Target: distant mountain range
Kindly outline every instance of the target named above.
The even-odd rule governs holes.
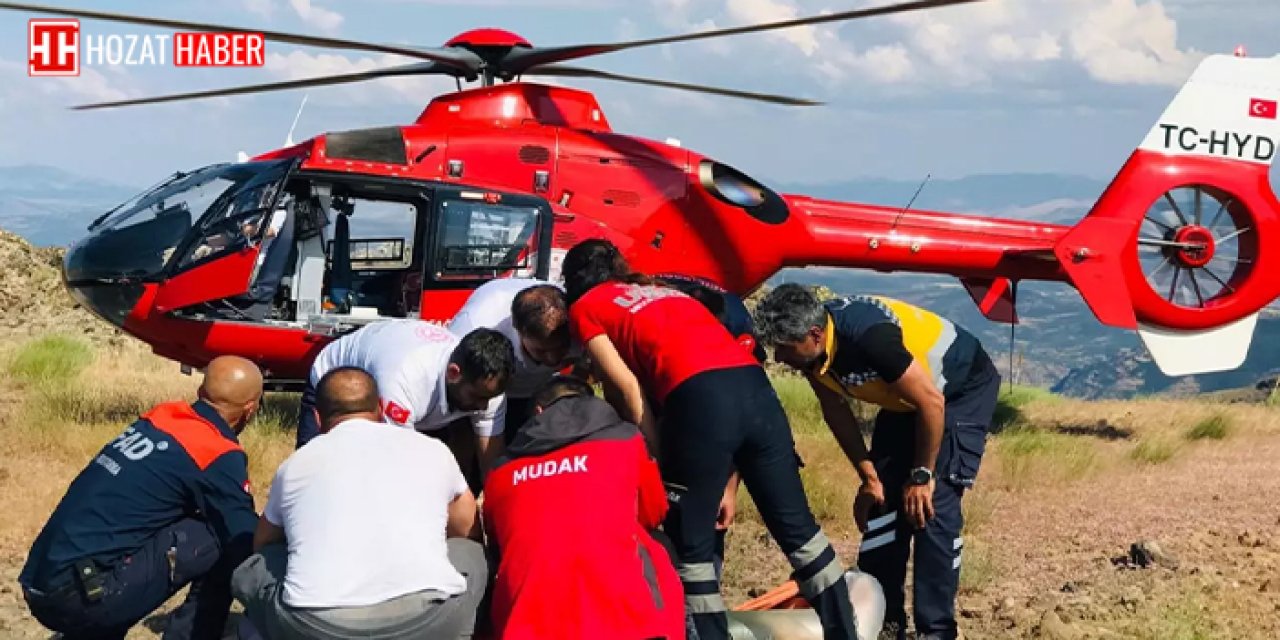
[[[1016,327],[1015,381],[1049,388],[1078,397],[1129,397],[1136,394],[1205,392],[1246,386],[1280,371],[1280,312],[1263,314],[1247,363],[1236,371],[1182,379],[1162,376],[1134,334],[1100,325],[1073,288],[1064,284],[1029,282],[1018,287],[1018,306],[1023,322]],[[143,189],[80,176],[47,166],[0,167],[0,226],[42,246],[66,245],[83,235],[92,219]],[[928,181],[912,204],[913,209],[940,210],[1071,224],[1080,219],[1107,186],[1105,181],[1079,176],[1045,174],[1006,174]],[[1009,368],[1010,327],[985,320],[957,280],[945,276],[875,273],[844,269],[812,268],[780,272],[771,282],[800,281],[824,285],[840,293],[879,293],[916,303],[947,316],[978,334],[1006,376]],[[832,184],[773,184],[781,192],[904,207],[921,186],[919,181],[862,179]]]
[[[66,245],[84,235],[88,224],[101,214],[141,191],[143,187],[131,187],[74,174],[52,167],[36,165],[0,167],[0,227],[18,234],[37,246],[53,246]]]

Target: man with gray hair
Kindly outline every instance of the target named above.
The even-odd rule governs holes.
[[[388,640],[416,638],[469,638],[473,633],[478,605],[484,594],[488,573],[476,503],[450,450],[436,439],[380,422],[379,395],[373,376],[355,367],[337,367],[327,372],[316,385],[316,411],[322,435],[290,456],[278,469],[254,537],[255,553],[235,571],[232,588],[254,625],[272,639],[376,637]]]
[[[904,585],[907,561],[914,540],[914,619],[918,639],[951,640],[957,637],[955,602],[963,544],[961,498],[976,477],[997,398],[1000,376],[978,340],[962,327],[924,309],[880,296],[852,296],[821,303],[809,288],[786,283],[768,294],[755,311],[756,326],[766,344],[774,346],[774,358],[804,373],[819,400],[824,419],[863,481],[854,503],[854,517],[862,536],[858,567],[879,580],[886,594],[886,630],[897,626],[897,638],[905,638]],[[879,406],[869,453],[849,399],[873,403]]]

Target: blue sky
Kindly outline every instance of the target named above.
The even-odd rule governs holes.
[[[1280,3],[1275,0],[990,0],[906,16],[622,52],[577,62],[604,70],[808,97],[828,102],[824,107],[790,108],[585,80],[571,84],[595,92],[616,130],[658,139],[675,136],[688,146],[775,183],[827,182],[859,177],[924,178],[1000,172],[1055,172],[1107,177],[1119,168],[1201,57],[1246,45],[1250,55],[1277,55]],[[266,68],[198,70],[171,67],[87,67],[79,78],[29,78],[24,63],[27,15],[3,12],[0,20],[0,165],[39,163],[142,187],[170,171],[234,159],[239,150],[255,153],[280,146],[304,93],[300,91],[98,111],[70,112],[72,104],[344,72],[402,63],[406,59],[268,43]],[[458,32],[483,25],[509,28],[542,45],[648,37],[888,3],[884,0],[213,0],[199,3],[85,0],[84,6],[115,11],[395,43],[439,45]],[[433,95],[453,89],[452,79],[397,79],[311,90],[295,139],[327,131],[412,121]],[[161,30],[82,20],[83,33],[169,33]]]

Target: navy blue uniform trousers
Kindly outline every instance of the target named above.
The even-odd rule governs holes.
[[[963,389],[946,402],[944,432],[935,468],[934,517],[923,529],[914,529],[903,510],[903,488],[913,467],[916,414],[881,410],[876,419],[870,455],[885,490],[885,506],[872,509],[859,551],[858,567],[879,580],[886,597],[885,623],[898,622],[900,639],[906,639],[905,578],[909,553],[914,542],[913,606],[916,634],[950,640],[956,638],[955,602],[961,566],[963,516],[960,501],[965,490],[973,484],[981,461],[998,394],[1000,376],[988,358],[978,358]]]
[[[728,638],[728,619],[715,566],[716,540],[715,522],[720,501],[732,468],[737,468],[761,515],[764,524],[788,558],[801,591],[821,620],[825,640],[854,640],[856,629],[843,569],[834,550],[810,510],[799,473],[798,461],[787,417],[763,369],[756,365],[700,372],[682,383],[668,395],[662,408],[661,464],[671,506],[662,527],[676,551],[674,559],[685,591],[687,609],[699,640],[723,640]]]
[[[90,601],[71,567],[47,585],[24,590],[32,615],[45,627],[62,632],[64,640],[113,640],[126,638],[127,631],[185,586],[192,585],[187,598],[170,618],[164,634],[165,639],[220,639],[233,597],[230,590],[230,578],[239,558],[222,555],[215,537],[205,523],[194,519],[184,519],[162,530],[134,553],[110,562],[97,564],[103,580],[100,599]]]

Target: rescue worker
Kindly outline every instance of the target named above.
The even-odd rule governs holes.
[[[805,374],[817,397],[825,420],[862,480],[854,505],[855,522],[863,534],[858,567],[880,580],[886,595],[886,629],[896,626],[898,638],[905,638],[904,584],[908,558],[914,542],[913,601],[916,638],[953,640],[957,635],[955,604],[963,546],[961,497],[976,478],[997,399],[1000,376],[977,338],[963,328],[924,309],[881,296],[852,296],[820,303],[812,291],[798,284],[785,284],[772,291],[756,308],[756,324],[767,342],[774,347],[775,358]],[[879,405],[869,454],[848,399]]]
[[[632,271],[613,244],[604,240],[587,240],[570,249],[562,263],[573,333],[591,360],[608,398],[624,420],[637,424],[658,456],[671,505],[663,527],[676,548],[686,605],[700,640],[720,640],[728,637],[726,610],[713,564],[716,517],[728,481],[735,464],[759,508],[764,522],[792,565],[803,594],[820,616],[826,639],[853,639],[856,627],[840,562],[809,508],[800,478],[787,417],[763,369],[697,300]],[[658,434],[649,397],[662,415],[662,430]]]
[[[493,428],[508,441],[515,435],[513,429],[525,424],[532,413],[532,395],[560,370],[570,365],[571,352],[566,301],[561,287],[541,280],[522,278],[498,278],[479,286],[447,326],[459,337],[481,326],[501,332],[512,343],[515,359],[515,368],[505,392],[501,398],[503,421]]]
[[[470,638],[489,574],[481,538],[476,501],[450,451],[441,442],[381,423],[378,390],[372,376],[358,368],[340,367],[328,371],[317,383],[317,413],[323,434],[285,460],[277,472],[254,538],[255,553],[235,571],[233,587],[251,622],[273,640],[332,640],[361,637],[389,640]]]
[[[766,361],[767,355],[756,334],[753,319],[742,298],[707,279],[675,273],[668,273],[654,276],[655,280],[683,291],[701,302],[711,310],[730,333],[762,364]]]
[[[443,326],[415,319],[396,319],[376,322],[337,339],[324,347],[311,367],[307,389],[303,394],[299,426],[299,448],[319,433],[313,408],[315,384],[330,370],[342,366],[356,367],[369,372],[377,381],[383,417],[389,423],[423,432],[438,438],[447,437],[447,426],[458,418],[470,418],[474,433],[475,449],[449,442],[460,465],[470,467],[474,456],[479,456],[480,468],[474,475],[481,480],[492,461],[503,449],[502,435],[494,426],[502,421],[499,396],[504,392],[514,367],[514,356],[511,344],[501,333],[481,327],[460,338]]]
[[[263,388],[262,375],[252,361],[224,355],[209,362],[195,402],[165,402],[154,407],[103,448],[72,483],[34,543],[18,579],[32,615],[45,627],[62,633],[67,640],[125,638],[128,630],[190,583],[191,588],[185,602],[171,615],[164,638],[221,638],[231,602],[230,579],[232,571],[250,552],[256,515],[247,472],[247,459],[237,437],[258,411]]]
[[[679,274],[669,273],[654,277],[657,281],[680,290],[695,298],[711,311],[731,335],[760,363],[764,363],[767,356],[755,333],[753,318],[740,297],[706,279]],[[716,519],[716,531],[713,562],[717,578],[722,579],[724,550],[727,532],[733,521],[736,510],[736,500],[740,479],[735,470],[731,476]]]
[[[486,482],[483,518],[492,549],[501,557],[493,589],[492,618],[498,640],[531,640],[550,638],[569,640],[645,640],[653,638],[684,640],[684,609],[679,579],[666,551],[648,532],[660,524],[668,508],[660,473],[635,425],[624,422],[607,402],[597,398],[586,382],[566,375],[550,382],[535,396],[535,415],[509,444],[505,455]]]

